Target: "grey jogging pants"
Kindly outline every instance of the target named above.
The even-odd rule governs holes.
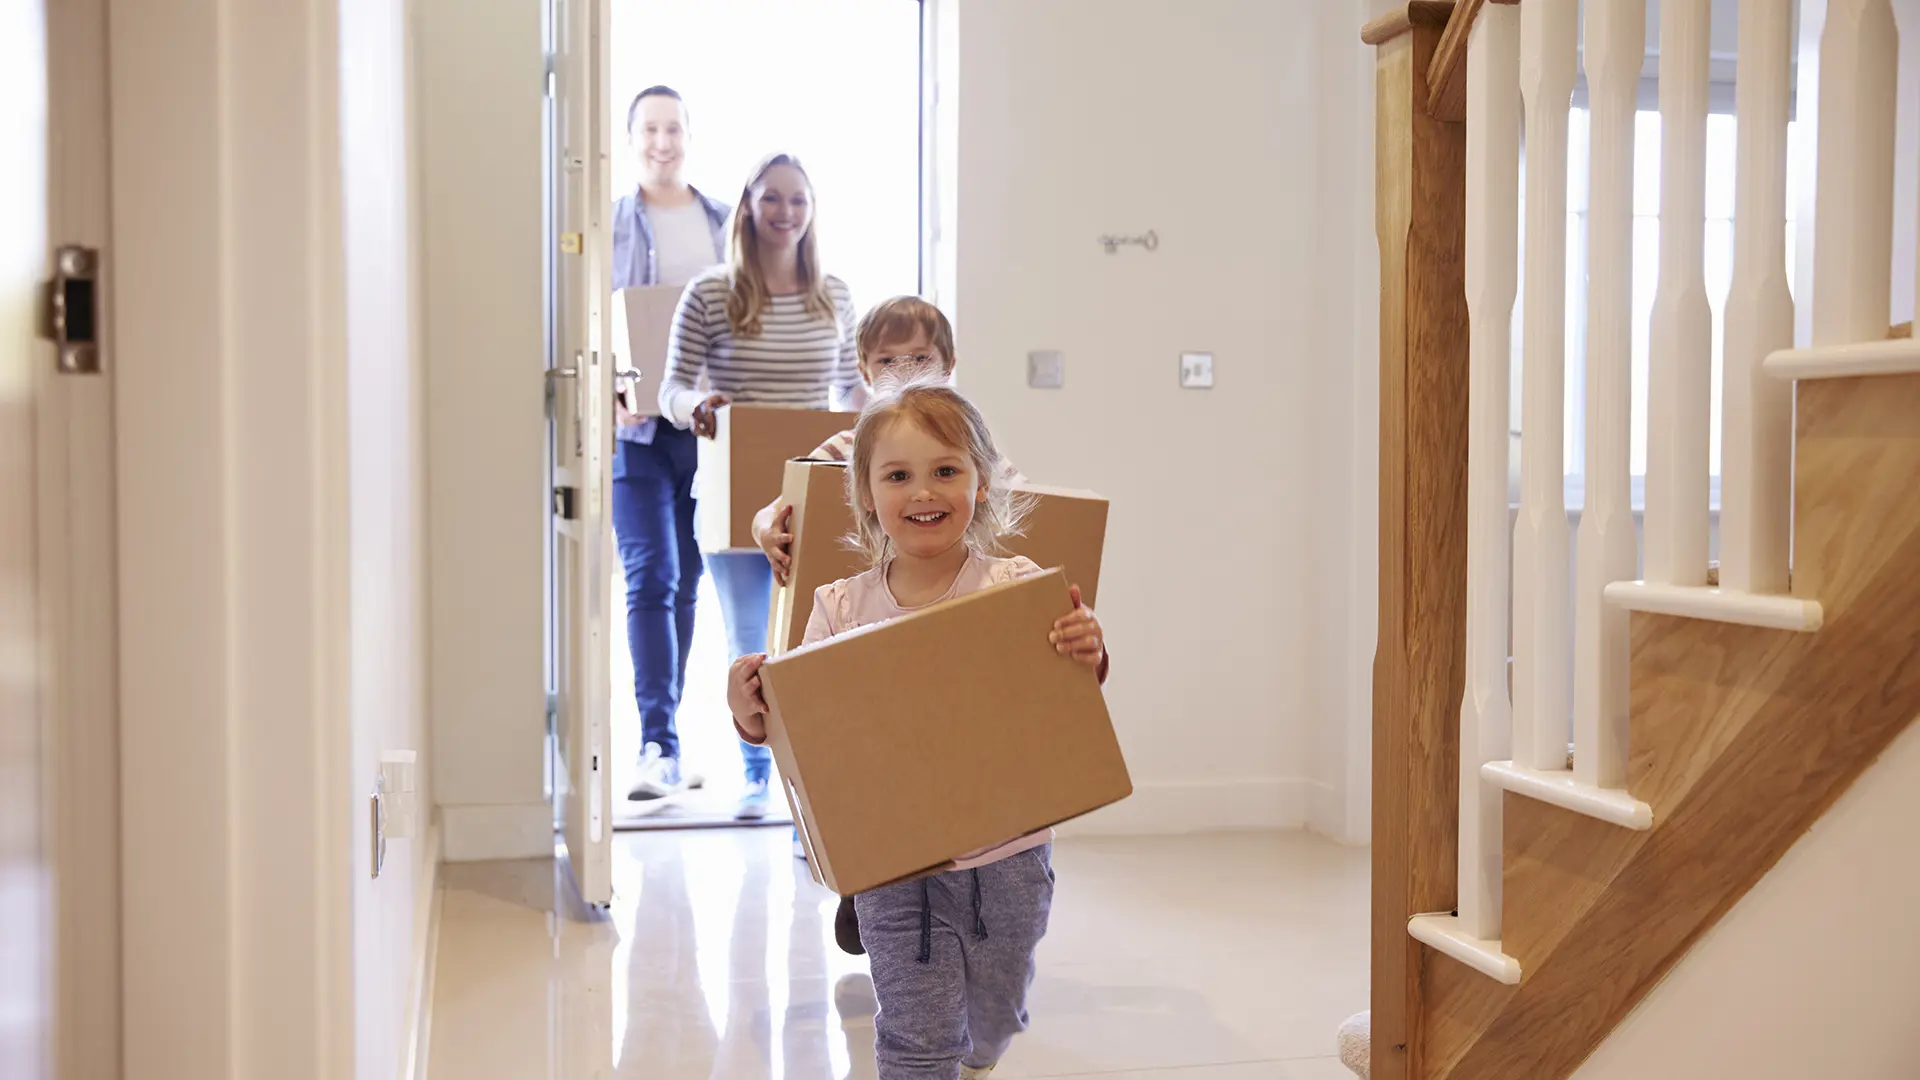
[[[978,868],[880,888],[854,898],[863,942],[868,952],[880,1012],[876,1018],[876,1052],[879,1080],[957,1080],[962,1063],[979,1069],[997,1064],[1015,1036],[1027,1028],[1026,996],[1035,974],[1034,951],[1047,930],[1054,885],[1048,845]]]

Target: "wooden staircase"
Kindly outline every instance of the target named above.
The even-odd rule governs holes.
[[[1423,1037],[1407,1076],[1548,1078],[1568,1076],[1691,945],[1766,872],[1920,711],[1920,373],[1914,373],[1800,382],[1797,397],[1794,595],[1817,598],[1825,615],[1819,630],[1806,633],[1639,612],[1634,616],[1631,666],[1634,741],[1629,791],[1653,808],[1652,828],[1637,831],[1510,792],[1505,795],[1503,947],[1524,973],[1518,986],[1507,986],[1429,949],[1420,967]]]
[[[1908,333],[1886,333],[1886,282],[1851,276],[1872,302],[1838,302],[1818,284],[1875,261],[1871,217],[1820,228],[1833,239],[1815,286],[1815,348],[1762,348],[1738,374],[1729,323],[1728,377],[1791,388],[1793,419],[1779,434],[1791,463],[1791,577],[1781,544],[1781,588],[1722,589],[1695,582],[1611,582],[1603,596],[1614,610],[1631,609],[1618,763],[1561,769],[1537,746],[1530,761],[1494,760],[1482,750],[1503,740],[1477,728],[1469,641],[1469,443],[1486,425],[1469,402],[1485,385],[1469,358],[1468,301],[1499,303],[1483,269],[1468,269],[1469,87],[1461,72],[1481,3],[1413,3],[1368,26],[1363,37],[1379,47],[1377,189],[1382,275],[1381,615],[1374,702],[1374,906],[1371,1077],[1550,1080],[1571,1075],[1657,982],[1797,841],[1920,712],[1920,348]],[[1832,5],[1878,17],[1873,2]],[[1823,145],[1821,183],[1837,181]],[[1516,695],[1513,727],[1529,722]],[[1504,311],[1489,317],[1505,343]],[[1494,882],[1473,881],[1490,864]]]

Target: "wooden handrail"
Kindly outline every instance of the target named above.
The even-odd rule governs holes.
[[[1456,6],[1453,0],[1413,0],[1366,23],[1360,34],[1365,44],[1378,46],[1394,39],[1416,27],[1440,28],[1446,26]]]
[[[1471,29],[1485,2],[1516,4],[1519,0],[1461,0],[1455,6],[1447,23],[1428,72],[1429,96],[1427,104],[1430,115],[1442,121],[1460,122],[1465,120],[1466,92],[1466,58]]]

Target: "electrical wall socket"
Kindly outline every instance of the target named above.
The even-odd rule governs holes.
[[[1213,354],[1190,352],[1181,354],[1180,373],[1180,383],[1183,388],[1211,389],[1214,385],[1213,372]]]
[[[380,777],[386,810],[385,836],[390,839],[416,839],[418,834],[417,753],[409,750],[383,752],[380,764]]]
[[[1056,350],[1030,352],[1028,358],[1028,384],[1030,388],[1059,389],[1064,387],[1064,353]]]

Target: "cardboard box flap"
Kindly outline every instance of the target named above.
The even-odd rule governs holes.
[[[1105,503],[1106,497],[1090,490],[1022,482],[1011,486],[1011,490],[1037,495],[1090,500]]]
[[[866,556],[847,547],[846,538],[854,526],[846,497],[846,470],[845,463],[798,459],[785,463],[781,497],[792,510],[788,526],[793,539],[789,549],[792,560],[787,584],[774,587],[770,600],[766,653],[777,657],[801,642],[811,612],[815,592],[819,587],[859,573],[866,568]]]

